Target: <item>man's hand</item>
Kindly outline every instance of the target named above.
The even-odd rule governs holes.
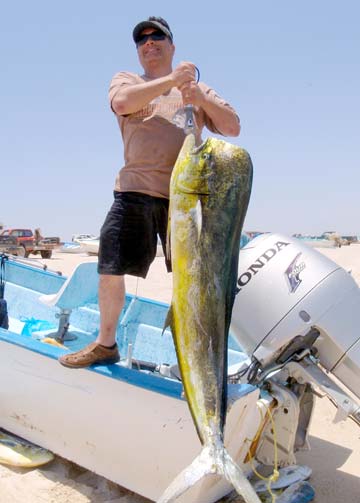
[[[204,95],[201,89],[198,85],[195,78],[196,72],[196,67],[193,63],[189,62],[182,62],[172,71],[172,78],[174,85],[179,89],[182,94],[183,101],[184,105],[188,104],[192,104],[200,107],[204,100]]]
[[[200,107],[202,106],[205,100],[204,94],[200,87],[195,81],[190,81],[192,82],[187,82],[178,88],[182,94],[183,101],[184,105],[191,104]]]
[[[195,76],[196,68],[194,64],[189,62],[182,62],[171,72],[171,78],[174,84],[174,87],[178,87],[180,89],[181,86],[192,81],[195,82]]]

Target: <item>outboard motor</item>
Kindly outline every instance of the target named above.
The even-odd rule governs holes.
[[[351,415],[360,425],[360,410],[358,404],[320,369],[324,368],[338,378],[356,397],[360,399],[360,289],[350,274],[318,251],[303,243],[299,239],[278,234],[267,233],[259,236],[247,244],[240,252],[238,283],[238,290],[233,309],[231,331],[245,352],[253,358],[248,378],[250,382],[260,383],[270,374],[298,361],[291,369],[298,377],[301,373],[303,381],[318,384],[345,411],[345,415]]]

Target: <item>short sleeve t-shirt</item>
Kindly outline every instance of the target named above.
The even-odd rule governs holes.
[[[185,134],[182,128],[175,124],[173,117],[183,107],[182,96],[178,88],[172,88],[170,91],[154,99],[137,112],[124,116],[116,115],[124,143],[124,157],[125,163],[118,173],[115,184],[115,191],[126,191],[138,192],[158,197],[169,198],[169,185],[171,173],[185,138]],[[111,82],[109,92],[110,105],[118,91],[128,86],[144,83],[147,79],[136,74],[127,72],[120,72],[114,76]],[[219,133],[211,120],[202,109],[194,107],[196,126],[200,135],[204,126],[214,133]],[[204,92],[211,95],[213,99],[226,106],[231,107],[210,88],[205,83],[198,83]]]

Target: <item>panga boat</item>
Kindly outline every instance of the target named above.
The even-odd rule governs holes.
[[[80,243],[74,242],[64,242],[58,251],[62,253],[73,253],[71,254],[77,253],[81,253],[85,252]]]
[[[176,356],[170,332],[162,330],[168,308],[166,304],[128,295],[118,329],[121,353],[126,358],[117,365],[95,366],[89,369],[71,370],[60,365],[56,359],[67,350],[75,351],[96,338],[99,322],[96,263],[84,263],[79,265],[71,277],[67,279],[55,273],[9,259],[5,263],[6,279],[5,294],[9,316],[9,330],[0,329],[0,387],[1,391],[0,414],[0,427],[44,447],[150,499],[156,500],[179,472],[193,460],[201,448],[182,390],[182,385],[177,376]],[[257,387],[245,384],[229,384],[229,398],[226,441],[230,452],[238,462],[242,463],[250,446],[249,441],[256,433],[259,413],[256,404],[259,394]],[[233,489],[227,482],[216,476],[190,490],[181,501],[195,501],[214,502]],[[65,342],[67,349],[44,342],[51,332],[64,332],[71,309],[70,325],[66,338],[77,338]],[[245,358],[233,339],[229,351],[230,364],[238,367]]]
[[[82,251],[87,253],[90,255],[98,255],[99,249],[99,245],[100,241],[99,237],[95,237],[93,238],[74,238],[74,242],[80,245],[81,245]]]
[[[310,236],[299,236],[298,234],[297,239],[299,239],[308,246],[316,248],[334,248],[339,246],[338,241],[335,240],[328,237]]]

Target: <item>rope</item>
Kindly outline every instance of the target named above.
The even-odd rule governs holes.
[[[250,463],[253,471],[256,475],[260,479],[268,482],[267,487],[269,493],[271,497],[271,503],[275,503],[277,498],[276,494],[273,493],[271,489],[271,484],[276,481],[279,477],[278,462],[278,457],[277,436],[275,424],[272,414],[268,406],[265,413],[268,415],[272,425],[272,429],[274,445],[274,466],[273,473],[269,477],[265,477],[260,474],[256,469],[254,465],[254,460],[251,453],[250,449],[248,453],[250,458]],[[262,433],[261,429],[259,429],[250,443],[256,442]],[[262,411],[260,408],[260,403],[257,403],[261,417],[261,424],[264,420],[264,416]],[[245,440],[250,440],[249,438]]]

